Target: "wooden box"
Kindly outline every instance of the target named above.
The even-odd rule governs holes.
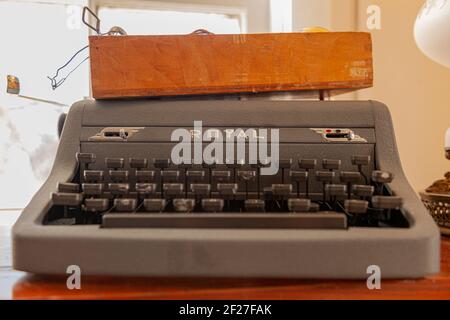
[[[348,32],[322,33],[241,34],[235,35],[194,34],[186,35],[154,36],[90,36],[90,57],[93,97],[98,99],[212,94],[323,90],[332,94],[370,87],[373,83],[372,50],[370,33]]]

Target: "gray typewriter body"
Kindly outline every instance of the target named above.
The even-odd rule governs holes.
[[[406,179],[399,160],[391,118],[388,109],[381,103],[370,101],[301,101],[227,100],[196,100],[80,101],[71,107],[63,131],[56,158],[49,178],[32,199],[13,228],[13,261],[15,269],[40,274],[64,274],[69,265],[78,265],[84,275],[220,277],[337,278],[351,279],[367,278],[367,267],[375,265],[380,267],[383,278],[416,278],[439,272],[440,240],[438,229]],[[366,168],[368,177],[373,170],[385,170],[394,174],[395,178],[385,186],[388,194],[402,198],[401,221],[400,226],[373,227],[352,225],[346,221],[343,228],[323,227],[309,228],[307,223],[298,228],[277,228],[276,223],[259,228],[234,225],[207,228],[208,218],[201,228],[195,225],[150,227],[124,224],[114,225],[114,213],[109,214],[113,220],[110,226],[99,223],[83,224],[57,223],[61,209],[55,209],[51,194],[57,192],[58,183],[76,181],[81,174],[75,155],[80,152],[96,154],[96,160],[91,169],[105,170],[105,157],[148,158],[168,157],[175,142],[170,142],[170,133],[177,128],[192,128],[194,121],[202,120],[204,128],[280,128],[280,158],[293,158],[294,169],[298,158],[342,159],[342,170],[355,170],[350,161],[351,155],[362,154],[370,156],[371,162]],[[328,140],[312,128],[317,129],[350,129],[360,139]],[[137,132],[123,139],[114,134],[102,139],[94,138],[106,128],[135,128]],[[321,199],[321,184],[311,180],[310,198]],[[253,183],[245,197],[256,197]],[[265,177],[268,186],[278,177]],[[320,212],[302,214],[308,219]],[[243,213],[224,212],[220,215],[238,215]],[[133,214],[143,218],[146,212]],[[185,213],[202,217],[202,213]],[[214,219],[215,212],[205,215]],[[172,215],[183,220],[183,214]],[[170,218],[171,213],[159,213]],[[280,218],[295,214],[280,214]],[[297,197],[294,190],[289,197]],[[244,218],[252,219],[250,212]]]

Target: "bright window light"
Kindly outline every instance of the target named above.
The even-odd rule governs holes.
[[[87,4],[87,0],[76,6],[57,3],[41,3],[9,1],[0,1],[0,21],[1,39],[0,62],[0,209],[23,208],[45,180],[49,174],[58,144],[57,125],[59,116],[67,108],[21,98],[16,95],[6,94],[6,75],[13,75],[19,77],[21,86],[20,95],[55,101],[69,105],[89,95],[89,62],[87,61],[76,70],[64,85],[53,92],[47,75],[53,76],[57,68],[64,64],[75,52],[87,44],[88,31],[80,22],[82,5]]]
[[[292,0],[270,0],[271,26],[271,32],[292,32]]]
[[[199,29],[205,29],[216,34],[235,34],[241,33],[240,21],[238,16],[222,14],[184,11],[150,10],[129,9],[117,8],[100,8],[99,13],[99,17],[102,22],[102,31],[105,32],[113,26],[121,26],[130,35],[150,35],[173,34],[187,34]]]

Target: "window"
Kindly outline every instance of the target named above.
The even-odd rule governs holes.
[[[61,113],[67,110],[67,108],[24,98],[14,95],[6,94],[6,75],[16,75],[21,81],[21,95],[60,102],[68,105],[89,95],[88,63],[84,63],[70,78],[70,82],[53,91],[46,76],[54,74],[57,67],[65,63],[72,54],[87,44],[87,30],[73,17],[81,15],[83,1],[77,0],[78,5],[24,1],[20,2],[0,1],[0,26],[2,43],[0,53],[0,208],[23,208],[47,177],[52,165],[58,142],[57,131],[57,121]]]
[[[52,166],[58,143],[57,124],[60,114],[66,112],[69,108],[26,98],[30,97],[54,101],[68,105],[89,96],[89,63],[83,63],[62,86],[52,91],[48,76],[53,76],[57,68],[65,64],[74,53],[88,44],[89,29],[81,23],[82,7],[89,3],[96,11],[102,22],[102,32],[108,31],[111,26],[121,26],[130,34],[186,34],[198,29],[205,29],[218,34],[246,32],[246,17],[244,9],[218,6],[177,4],[169,1],[164,2],[142,1],[114,1],[112,6],[109,1],[97,0],[43,0],[27,1],[0,1],[0,30],[2,30],[2,49],[0,55],[0,134],[0,209],[23,208],[46,179]],[[18,76],[21,85],[20,96],[16,95],[6,94],[6,75]],[[58,78],[65,75],[89,54],[86,49]]]
[[[115,8],[99,8],[99,17],[102,22],[102,30],[107,31],[112,27],[117,25],[125,29],[128,34],[136,35],[145,34],[185,34],[190,33],[198,29],[205,29],[211,32],[219,34],[224,34],[241,33],[241,29],[239,17],[231,15],[198,12],[159,10],[146,10]]]

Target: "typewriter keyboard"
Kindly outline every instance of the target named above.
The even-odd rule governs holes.
[[[346,229],[350,227],[399,228],[409,227],[402,210],[402,198],[391,195],[386,185],[394,179],[391,173],[383,171],[368,171],[371,156],[355,155],[348,159],[354,167],[354,171],[342,171],[340,159],[280,159],[278,163],[279,173],[269,179],[261,174],[264,163],[244,165],[238,163],[216,164],[172,164],[170,159],[122,158],[101,158],[103,171],[90,168],[97,160],[94,153],[78,153],[76,157],[79,165],[79,172],[72,182],[60,182],[51,197],[53,205],[46,217],[46,225],[66,225],[97,224],[104,228],[271,228],[302,229]]]

